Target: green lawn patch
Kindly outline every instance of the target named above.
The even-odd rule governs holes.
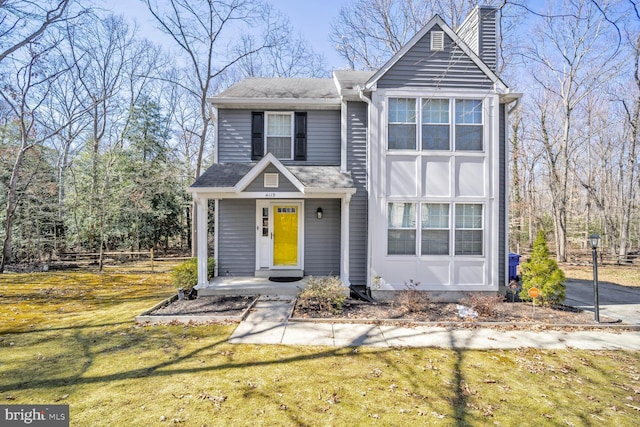
[[[451,426],[477,425],[532,426],[635,425],[640,414],[640,352],[544,351],[526,349],[513,351],[477,351],[393,348],[389,349],[230,345],[226,341],[236,325],[181,326],[138,326],[133,323],[135,315],[175,292],[167,273],[115,272],[62,272],[0,275],[0,399],[3,403],[70,404],[71,426],[134,426],[167,425],[200,426],[291,426],[418,425]]]

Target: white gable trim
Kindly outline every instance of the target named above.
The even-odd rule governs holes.
[[[496,90],[500,92],[508,91],[507,87],[497,75],[480,59],[478,55],[469,48],[466,44],[444,21],[439,15],[435,15],[430,21],[386,63],[368,80],[364,87],[368,90],[375,88],[377,81],[381,78],[416,44],[437,24],[441,27],[444,32],[459,46],[496,86]]]
[[[289,180],[300,193],[305,193],[305,187],[270,151],[255,165],[249,171],[234,187],[234,191],[238,193],[242,192],[252,182],[257,178],[259,174],[263,172],[269,165],[273,165],[283,176]]]

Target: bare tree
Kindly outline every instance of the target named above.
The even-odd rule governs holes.
[[[18,188],[26,153],[62,130],[68,123],[47,133],[40,132],[37,117],[42,106],[49,93],[52,83],[63,73],[68,70],[47,69],[47,56],[52,48],[50,44],[48,48],[43,49],[29,43],[26,58],[30,58],[26,63],[18,62],[12,62],[16,67],[11,75],[12,83],[5,84],[0,92],[0,96],[11,111],[18,129],[19,143],[16,149],[15,157],[7,189],[6,204],[4,215],[4,234],[0,264],[0,273],[4,272],[5,265],[11,260],[12,252],[13,221],[16,209],[21,195],[29,184],[30,178],[23,179],[23,188]]]
[[[455,28],[461,25],[464,19],[477,2],[469,0],[446,1],[440,0],[432,2],[421,0],[358,0],[342,7],[337,18],[333,22],[330,37],[338,52],[346,61],[350,68],[355,69],[377,70],[429,21],[434,14],[438,14]]]
[[[46,0],[35,2],[31,0],[1,0],[0,5],[0,63],[10,55],[40,38],[47,30],[51,26],[69,19],[66,12],[73,0],[58,0],[54,1]]]
[[[107,195],[110,187],[110,174],[114,159],[110,151],[115,145],[122,143],[123,128],[126,124],[126,119],[131,103],[130,80],[126,80],[129,72],[134,69],[134,54],[142,55],[134,49],[134,33],[121,17],[109,16],[99,19],[87,19],[82,26],[67,27],[68,52],[68,62],[74,66],[74,75],[78,82],[82,93],[81,98],[86,104],[89,122],[87,135],[83,135],[90,160],[88,165],[90,180],[90,184],[85,194],[80,198],[75,188],[72,208],[76,226],[76,246],[80,247],[81,239],[102,254],[105,243],[105,229],[108,213],[109,199]],[[78,218],[78,213],[82,211],[82,222]]]
[[[279,44],[279,40],[274,38],[280,34],[272,32],[271,9],[255,0],[209,0],[198,2],[193,2],[186,0],[169,0],[168,5],[162,10],[154,0],[145,0],[146,5],[158,24],[161,30],[172,38],[185,56],[187,65],[186,71],[190,77],[189,81],[174,82],[180,85],[198,101],[199,107],[200,128],[198,153],[195,168],[195,177],[201,174],[205,146],[208,140],[212,118],[207,100],[218,88],[216,80],[239,61],[262,50]],[[243,29],[246,34],[258,34],[250,44],[246,44],[247,49],[235,47],[228,37],[230,31]]]
[[[234,69],[239,71],[234,79],[238,79],[249,77],[326,77],[330,74],[325,65],[323,56],[316,53],[303,36],[299,35],[294,35],[294,31],[288,19],[275,11],[275,23],[272,27],[273,39],[280,42],[261,50],[253,55],[243,56]],[[261,42],[252,36],[243,36],[240,44],[236,49],[236,54],[255,50],[255,44]]]
[[[54,83],[59,77],[68,71],[67,67],[52,67],[51,51],[59,43],[59,39],[53,36],[48,39],[43,38],[51,33],[51,29],[64,22],[70,22],[87,12],[83,9],[71,17],[68,13],[72,0],[63,0],[38,2],[14,0],[0,1],[0,60],[6,77],[0,96],[13,116],[13,120],[17,123],[20,138],[8,185],[6,201],[4,229],[0,267],[0,273],[4,271],[5,265],[10,261],[12,253],[12,225],[20,194],[18,187],[22,168],[27,152],[64,129],[69,123],[61,123],[57,128],[43,129],[38,127],[38,117]],[[29,183],[28,178],[25,185]]]
[[[540,99],[545,105],[539,104],[539,130],[549,173],[548,187],[551,198],[555,233],[557,260],[566,262],[568,212],[571,193],[570,182],[570,167],[578,145],[584,142],[574,135],[575,111],[589,93],[610,76],[612,71],[611,52],[601,47],[604,41],[603,17],[592,5],[569,1],[563,6],[569,13],[560,17],[545,16],[542,20],[541,25],[530,38],[531,42],[522,54],[523,60],[528,63],[531,75],[543,94]]]

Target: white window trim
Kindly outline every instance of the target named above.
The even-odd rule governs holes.
[[[450,100],[450,110],[453,115],[449,117],[451,122],[452,122],[450,131],[451,137],[451,141],[454,145],[452,147],[452,151],[464,153],[478,153],[485,152],[486,141],[484,136],[485,126],[485,106],[484,99],[475,97],[457,97]],[[455,134],[455,126],[482,126],[482,150],[458,150],[455,145],[456,141]],[[455,107],[455,100],[467,100],[480,101],[481,115],[481,123],[462,123],[458,124],[455,120],[455,116],[456,112]]]
[[[462,94],[453,96],[409,96],[400,94],[396,95],[386,95],[386,110],[384,116],[386,142],[386,153],[410,152],[427,153],[459,153],[464,155],[475,154],[484,154],[487,149],[487,141],[485,137],[486,125],[487,118],[485,118],[486,112],[485,99],[479,96],[467,95]],[[436,150],[422,149],[422,128],[423,124],[422,117],[422,102],[427,99],[449,99],[449,150]],[[456,111],[455,106],[455,100],[473,100],[480,101],[482,113],[481,116],[481,123],[467,124],[462,123],[459,125],[478,126],[482,125],[482,150],[456,150],[455,129],[457,125],[455,118]],[[412,124],[416,126],[416,148],[389,148],[389,124]],[[391,123],[389,120],[389,99],[406,99],[408,98],[415,99],[416,103],[416,121],[413,123],[395,122]],[[433,123],[423,123],[428,125]]]
[[[453,211],[450,219],[452,227],[453,236],[451,251],[454,257],[473,257],[480,258],[485,257],[487,240],[486,229],[487,231],[486,216],[486,210],[487,208],[486,203],[478,201],[466,201],[462,202],[458,201],[451,204]],[[456,243],[455,238],[457,230],[461,230],[482,231],[482,244],[481,246],[482,250],[480,254],[456,254],[455,245]],[[456,228],[455,219],[456,214],[455,210],[458,205],[480,205],[482,210],[481,228]]]
[[[264,111],[264,116],[265,114],[263,138],[264,154],[265,156],[268,152],[268,137],[283,137],[285,136],[269,135],[268,132],[268,122],[270,116],[283,115],[288,115],[291,117],[290,138],[290,150],[291,156],[288,158],[278,158],[281,160],[293,160],[294,158],[295,121],[294,112],[290,111]]]
[[[413,152],[417,150],[420,141],[416,139],[415,143],[416,147],[414,148],[389,148],[389,126],[393,124],[394,125],[412,125],[416,127],[416,137],[421,134],[417,130],[418,126],[420,126],[419,122],[420,123],[418,115],[421,113],[421,108],[417,104],[421,98],[413,96],[389,96],[386,100],[386,140],[387,150],[397,152],[408,151]],[[390,106],[390,99],[413,99],[416,104],[414,112],[415,116],[415,122],[392,122],[389,120]]]
[[[415,238],[416,250],[414,254],[390,254],[388,246],[385,249],[386,257],[400,258],[398,257],[411,258],[450,259],[448,260],[467,258],[486,258],[486,247],[489,237],[486,233],[487,227],[486,203],[482,201],[453,201],[414,199],[393,199],[386,202],[387,207],[391,203],[408,203],[416,205],[415,207],[416,223],[414,228],[408,227],[391,228],[389,224],[388,207],[385,217],[386,227],[385,244],[388,244],[389,230],[414,230],[416,234]],[[444,204],[449,206],[449,221],[447,230],[449,235],[449,243],[448,254],[422,254],[422,234],[423,230],[445,230],[445,228],[422,228],[422,210],[424,204]],[[482,253],[478,254],[456,254],[455,245],[456,230],[473,230],[482,232]],[[456,228],[456,205],[481,205],[482,211],[481,228]]]

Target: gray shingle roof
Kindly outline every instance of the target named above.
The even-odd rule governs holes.
[[[340,98],[333,79],[309,78],[249,78],[243,80],[224,91],[211,99],[215,100],[222,98],[246,98],[279,99],[325,99]]]
[[[334,75],[340,86],[341,90],[349,90],[354,89],[358,86],[364,87],[365,83],[375,74],[375,71],[366,71],[344,70],[334,70]]]
[[[354,188],[354,184],[350,173],[344,173],[340,172],[340,168],[336,166],[284,166],[307,188],[333,189],[346,188]],[[230,188],[235,186],[251,169],[256,163],[228,163],[224,164],[215,164],[208,168],[191,186],[191,188],[205,188],[209,187],[218,188]]]

